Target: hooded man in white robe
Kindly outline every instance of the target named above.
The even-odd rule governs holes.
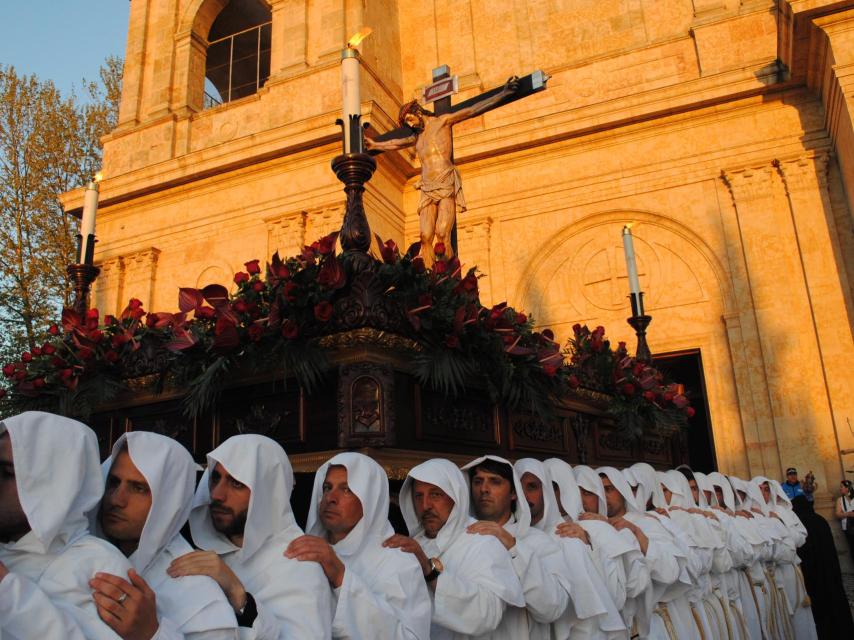
[[[426,578],[434,603],[431,631],[431,640],[462,640],[470,638],[501,640],[514,640],[527,632],[526,626],[519,626],[517,618],[504,618],[507,607],[523,607],[525,602],[523,592],[507,550],[495,537],[467,533],[466,528],[474,522],[469,515],[469,490],[465,479],[459,468],[448,459],[431,459],[411,469],[401,488],[399,500],[402,513],[411,537],[396,535],[388,539],[385,544],[414,554],[422,565],[431,568]]]
[[[508,460],[496,456],[488,455],[476,459],[462,467],[470,484],[471,509],[470,514],[479,521],[466,528],[469,533],[495,536],[508,551],[523,590],[525,601],[525,608],[509,607],[505,613],[505,618],[517,616],[520,620],[519,627],[527,625],[527,635],[518,637],[534,640],[549,640],[551,636],[551,624],[565,612],[569,603],[570,586],[566,576],[569,571],[558,544],[547,534],[530,526],[531,516],[527,500],[518,477]]]
[[[604,489],[609,521],[618,529],[627,528],[637,537],[644,553],[652,582],[652,586],[633,600],[633,607],[636,627],[640,637],[668,638],[669,634],[667,609],[659,604],[669,592],[682,593],[680,577],[682,570],[672,537],[656,518],[649,517],[636,505],[634,495],[625,478],[620,471],[612,467],[600,467],[596,471],[600,477]]]
[[[173,561],[168,570],[170,576],[208,575],[218,582],[237,613],[241,640],[259,640],[322,639],[331,637],[332,598],[329,584],[319,564],[284,557],[283,552],[291,541],[304,534],[293,518],[290,502],[294,481],[291,465],[282,447],[270,438],[252,434],[242,434],[230,438],[206,456],[208,465],[197,487],[189,520],[193,541],[203,550],[190,553]]]
[[[171,577],[165,572],[173,560],[194,550],[179,532],[189,516],[195,487],[197,466],[186,448],[172,438],[150,432],[130,432],[122,435],[113,446],[111,455],[102,465],[106,489],[99,508],[92,512],[95,533],[113,543],[124,553],[155,596],[156,611],[132,606],[146,595],[120,576],[104,576],[93,581],[93,586],[100,592],[119,598],[126,593],[124,607],[130,611],[121,621],[108,614],[103,618],[122,638],[155,628],[152,640],[236,640],[237,624],[234,612],[217,583],[207,576]]]
[[[569,570],[567,576],[571,598],[566,612],[554,624],[554,637],[558,640],[590,640],[614,640],[628,637],[627,629],[594,558],[588,533],[579,526],[572,534],[559,535],[557,529],[567,524],[562,517],[553,487],[553,479],[542,462],[531,458],[525,458],[516,462],[515,468],[532,515],[532,526],[551,536],[558,542]]]
[[[308,534],[290,543],[285,555],[301,560],[314,560],[320,563],[332,587],[335,610],[332,625],[332,638],[352,640],[429,640],[432,608],[422,569],[415,557],[398,549],[384,547],[382,542],[395,533],[388,520],[389,504],[388,478],[383,468],[372,459],[360,453],[346,452],[335,456],[321,466],[316,473],[306,528]]]
[[[128,577],[132,581],[138,577],[125,557],[111,545],[89,534],[87,514],[98,504],[104,488],[99,463],[97,440],[93,431],[77,421],[43,412],[28,412],[0,421],[0,636],[5,640],[60,639],[67,640],[114,640],[119,637],[99,617],[90,582],[99,572]]]

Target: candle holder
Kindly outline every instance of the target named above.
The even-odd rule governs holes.
[[[100,273],[100,269],[92,264],[81,263],[67,265],[67,272],[74,285],[75,297],[73,308],[82,318],[85,314],[88,308],[88,299],[91,285]]]
[[[369,181],[376,169],[376,162],[372,156],[364,153],[346,153],[335,157],[330,165],[338,178],[344,185],[346,196],[346,208],[339,238],[343,251],[343,255],[351,260],[355,271],[361,271],[369,267],[372,261],[368,253],[371,242],[371,234],[363,203],[364,184]]]
[[[637,336],[636,360],[647,363],[650,363],[652,359],[651,353],[646,340],[646,330],[652,319],[650,315],[634,315],[626,320],[635,331]]]

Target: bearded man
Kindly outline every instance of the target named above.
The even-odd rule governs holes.
[[[360,453],[346,452],[335,456],[320,467],[316,473],[306,528],[309,534],[292,540],[285,553],[286,557],[319,563],[332,587],[335,610],[332,625],[333,638],[345,640],[427,640],[430,636],[431,604],[422,568],[414,555],[383,546],[382,542],[394,533],[388,520],[389,502],[388,480],[384,469],[372,459]]]
[[[174,560],[168,570],[169,576],[206,575],[217,581],[237,614],[241,640],[283,640],[295,638],[330,639],[332,605],[329,584],[319,564],[284,557],[282,553],[289,543],[303,534],[293,518],[290,502],[294,481],[292,468],[283,448],[271,439],[260,435],[244,434],[231,437],[207,455],[208,466],[199,483],[190,516],[190,527],[193,540],[200,549]]]
[[[89,582],[99,572],[128,577],[134,583],[139,577],[124,556],[111,545],[89,534],[87,513],[96,507],[104,489],[99,463],[97,439],[93,431],[77,421],[43,412],[27,412],[0,422],[0,636],[5,640],[30,640],[35,638],[73,640],[115,640],[118,636],[100,619]]]
[[[192,551],[191,547],[179,532],[189,515],[194,492],[197,466],[188,451],[172,438],[149,432],[130,432],[122,435],[114,445],[111,455],[102,465],[106,487],[99,509],[95,513],[95,533],[118,547],[129,559],[140,577],[136,584],[114,575],[104,574],[92,580],[101,618],[125,640],[179,640],[225,640],[238,638],[235,614],[218,585],[208,576],[171,577],[165,572],[173,560]]]
[[[400,492],[401,511],[411,536],[394,535],[385,542],[385,546],[401,549],[415,555],[422,567],[434,603],[430,638],[434,640],[462,640],[473,638],[512,640],[514,631],[506,627],[504,620],[507,607],[523,607],[525,602],[522,589],[506,549],[493,537],[467,533],[466,528],[474,522],[469,515],[469,491],[461,470],[449,460],[433,459],[418,465],[410,470]]]

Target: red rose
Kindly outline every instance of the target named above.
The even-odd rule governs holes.
[[[48,334],[55,336],[59,334],[59,327],[55,324],[51,324],[48,330]]]
[[[61,367],[66,365],[66,361],[61,358],[57,356],[58,357],[55,357],[51,360],[51,364],[55,367]]]
[[[337,289],[345,284],[345,276],[344,272],[335,256],[328,256],[323,262],[317,277],[317,282],[323,287],[330,289]]]
[[[582,328],[580,324],[578,323],[577,323],[573,325],[572,329],[574,333],[576,335],[581,333]]]
[[[112,325],[117,324],[117,319],[112,315],[107,314],[109,315],[105,315],[104,320],[105,325]]]
[[[650,391],[644,391],[643,396],[646,400],[650,402],[654,402],[656,396],[654,392]]]
[[[293,339],[297,337],[299,333],[299,328],[297,324],[290,319],[286,319],[282,324],[281,332],[283,337],[287,339]]]
[[[62,369],[59,373],[61,379],[66,380],[70,379],[71,378],[73,374],[73,370],[70,368],[64,368],[66,369]]]
[[[49,343],[45,343],[42,347],[42,353],[45,355],[53,355],[56,351],[55,347]]]
[[[574,374],[569,376],[568,381],[569,386],[573,389],[577,389],[580,385],[580,382],[578,378]]]
[[[14,364],[8,364],[3,367],[3,374],[8,378],[15,376],[16,368]]]
[[[259,293],[263,291],[265,288],[265,284],[261,281],[257,281],[253,283],[252,287],[254,291]]]
[[[23,381],[26,377],[26,371],[22,370],[21,371],[17,371],[15,375],[15,379],[19,381]]]
[[[45,379],[41,377],[37,378],[35,378],[32,382],[33,386],[37,389],[43,388],[45,385]]]
[[[259,274],[261,270],[260,267],[260,261],[256,259],[245,263],[246,271],[251,275]]]
[[[544,364],[543,369],[544,373],[549,377],[554,377],[557,372],[557,366],[552,364]]]
[[[287,267],[283,262],[275,267],[275,276],[281,279],[287,279],[290,275],[289,269]]]
[[[335,247],[335,243],[337,238],[337,233],[333,233],[321,239],[321,240],[316,243],[318,252],[323,255],[327,255],[333,253]]]
[[[446,249],[444,243],[440,242],[439,242],[434,245],[433,251],[434,250],[435,255],[441,256],[445,254]]]
[[[139,299],[133,298],[129,301],[128,306],[128,308],[132,310],[136,310],[142,307],[142,303]]]
[[[111,339],[111,344],[114,349],[121,347],[124,344],[130,341],[130,338],[124,333],[113,335]]]
[[[130,311],[130,314],[133,320],[140,320],[145,314],[144,309],[140,306]]]
[[[110,350],[104,354],[104,358],[110,363],[116,363],[119,359],[119,355],[116,351]]]
[[[673,394],[668,392],[663,395],[663,398],[664,402],[672,402],[673,398]]]
[[[195,317],[199,319],[214,319],[216,316],[216,312],[212,307],[208,306],[200,306],[195,311]]]
[[[412,261],[412,265],[415,272],[420,274],[425,272],[426,266],[422,257],[417,255]]]
[[[234,280],[233,278],[235,284],[239,285],[245,282],[248,282],[250,278],[249,274],[244,272],[239,272],[234,275]]]
[[[233,305],[234,310],[240,313],[245,313],[248,309],[247,303],[243,300],[237,300]]]
[[[523,313],[517,313],[516,316],[515,320],[517,324],[525,324],[527,321],[527,316]]]
[[[89,333],[89,338],[96,343],[100,343],[103,339],[104,335],[101,331],[97,329]]]
[[[87,347],[81,347],[78,352],[78,357],[82,360],[87,360],[91,359],[94,354],[93,350]]]
[[[286,299],[290,302],[294,302],[296,300],[297,296],[298,285],[292,281],[287,281],[284,286],[284,295]]]
[[[434,273],[438,274],[442,274],[446,273],[447,269],[447,263],[443,261],[438,261],[434,263],[433,269]]]
[[[622,393],[627,396],[631,396],[634,395],[635,391],[635,387],[632,383],[627,383],[623,385],[622,389]]]
[[[468,274],[462,281],[462,286],[465,291],[470,292],[476,292],[478,288],[478,282],[477,277],[473,274]]]
[[[93,319],[97,320],[99,317],[99,312],[97,309],[93,308],[92,309],[88,309],[86,312],[86,319]]]
[[[314,315],[317,320],[321,322],[328,322],[333,314],[333,305],[327,301],[321,301],[314,306]]]
[[[252,324],[248,330],[248,334],[251,341],[256,342],[260,341],[262,337],[264,332],[264,328],[259,324]]]
[[[32,355],[36,357],[42,355],[42,350],[38,347],[34,347],[32,350]]]
[[[146,318],[146,324],[149,328],[153,328],[156,326],[157,322],[157,316],[152,313],[149,313]]]
[[[29,352],[24,352],[21,356],[21,361],[25,363],[28,363],[32,361],[32,354]]]
[[[689,406],[684,409],[685,414],[688,418],[692,418],[695,414],[695,410],[694,408]]]

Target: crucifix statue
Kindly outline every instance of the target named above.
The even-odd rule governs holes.
[[[418,210],[420,227],[421,255],[429,267],[434,261],[434,244],[442,243],[448,256],[456,250],[453,240],[457,215],[466,209],[459,172],[453,160],[453,125],[543,89],[548,78],[543,72],[538,71],[521,79],[513,76],[502,86],[453,106],[450,103],[450,92],[444,92],[446,96],[436,101],[435,111],[426,110],[415,100],[405,104],[400,111],[398,120],[399,128],[377,137],[365,139],[366,150],[374,153],[402,149],[413,145],[421,165],[421,180],[415,187],[422,192]],[[444,81],[451,87],[450,77],[446,66],[434,71],[434,83],[428,90]]]

